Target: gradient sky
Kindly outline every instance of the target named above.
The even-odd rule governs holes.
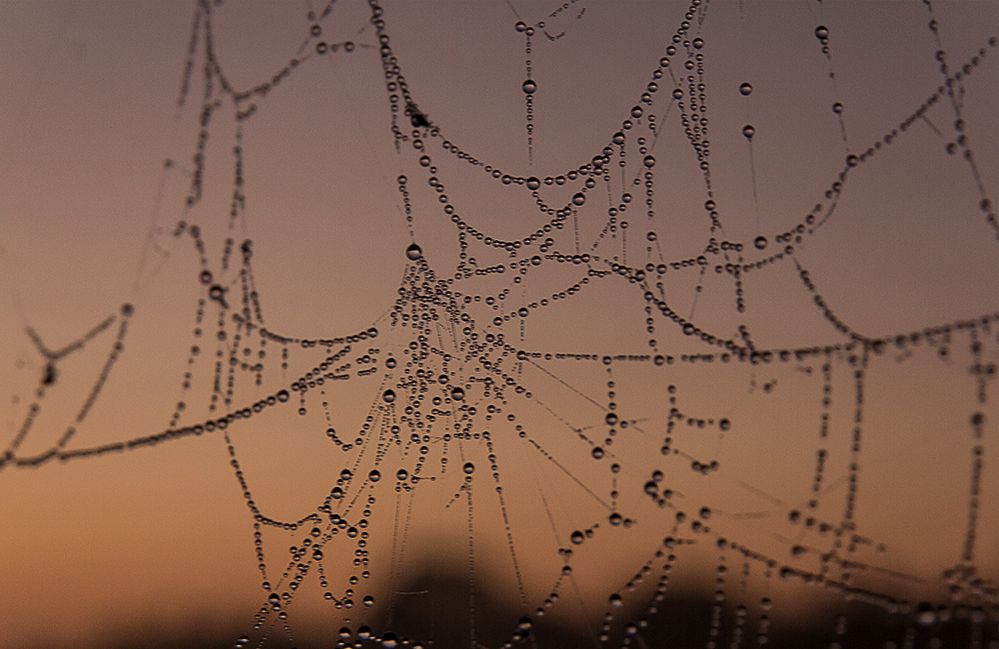
[[[196,2],[0,2],[0,78],[6,91],[0,121],[0,373],[2,440],[14,440],[46,366],[27,329],[57,350],[130,302],[135,308],[124,350],[72,449],[164,431],[179,395],[202,285],[190,237],[171,236],[181,218],[202,227],[212,268],[217,268],[226,236],[253,239],[255,277],[270,329],[290,336],[331,338],[378,325],[379,371],[326,389],[338,432],[353,438],[381,389],[386,355],[401,354],[411,332],[390,330],[385,316],[398,294],[410,238],[395,177],[410,177],[416,242],[439,277],[454,274],[459,241],[410,145],[395,149],[382,68],[366,2],[340,0],[322,24],[322,41],[356,46],[317,56],[303,2],[227,2],[211,10],[215,53],[232,85],[246,90],[270,78],[304,47],[310,54],[242,126],[246,212],[229,232],[235,128],[229,102],[212,124],[201,203],[184,213],[202,101],[201,49],[186,107],[176,106]],[[618,529],[575,479],[607,498],[613,476],[568,427],[605,431],[608,372],[601,362],[539,360],[520,377],[537,399],[512,399],[505,406],[568,471],[564,474],[502,422],[481,419],[492,400],[469,388],[482,412],[474,427],[494,434],[515,546],[531,611],[556,581],[570,532],[600,522],[599,533],[576,549],[575,576],[592,619],[671,531],[674,512],[657,508],[641,490],[658,468],[690,514],[709,503],[717,532],[795,565],[790,545],[829,543],[788,524],[786,512],[808,501],[819,434],[821,363],[612,364],[618,413],[635,424],[615,441],[621,512],[638,523]],[[0,570],[1,648],[101,644],[110,636],[159,629],[166,635],[218,618],[248,630],[264,597],[255,563],[252,523],[220,435],[208,435],[135,451],[33,469],[0,468]],[[712,176],[726,241],[745,242],[748,262],[761,258],[751,242],[793,228],[824,196],[850,152],[860,153],[905,120],[942,82],[926,9],[918,2],[732,2],[712,2],[702,25]],[[502,0],[411,2],[385,1],[386,30],[415,101],[448,141],[513,176],[554,175],[587,162],[607,144],[644,89],[687,7],[674,1],[578,2],[554,18],[555,3]],[[996,312],[999,240],[979,208],[982,196],[964,159],[945,150],[956,139],[954,110],[945,96],[896,140],[851,172],[833,217],[794,253],[835,315],[866,337],[890,336]],[[986,412],[976,566],[993,585],[999,577],[999,473],[995,381],[979,405],[967,333],[954,334],[945,359],[931,343],[872,357],[866,374],[858,531],[885,547],[859,548],[856,559],[914,579],[865,574],[859,583],[902,598],[942,599],[941,572],[959,561],[966,526],[972,446],[971,412]],[[476,461],[475,544],[478,586],[517,602],[517,584],[483,445],[471,442],[452,452],[449,474],[418,484],[406,557],[392,556],[396,495],[383,479],[371,525],[373,608],[352,613],[353,622],[381,623],[394,586],[429,567],[466,573],[467,533],[464,498],[450,507],[464,453]],[[744,276],[746,313],[736,313],[732,278],[709,270],[694,308],[696,269],[666,273],[666,295],[679,314],[725,337],[745,324],[758,348],[790,348],[848,342],[822,315],[788,259]],[[258,503],[277,519],[310,513],[353,458],[329,443],[319,395],[311,392],[305,418],[286,407],[246,422],[232,433]],[[502,331],[523,350],[604,354],[649,354],[642,289],[612,275]],[[958,68],[984,47],[988,52],[960,88],[962,119],[986,196],[999,198],[999,81],[995,49],[999,4],[977,2],[933,2],[947,59]],[[664,76],[656,98],[655,230],[668,260],[700,255],[708,235],[704,185]],[[524,187],[503,185],[426,140],[450,199],[465,220],[495,237],[520,238],[544,221]],[[75,415],[114,343],[116,324],[65,360],[22,450],[27,455],[49,449]],[[842,513],[854,408],[849,365],[839,357],[834,362],[829,455],[822,515],[837,521]],[[516,286],[507,275],[467,280],[459,290],[484,295],[512,287],[508,308],[547,296],[582,277],[583,269],[546,262]],[[671,384],[683,412],[733,422],[730,432],[679,427],[675,444],[694,456],[718,459],[723,469],[707,477],[693,474],[686,459],[660,456]],[[836,609],[840,601],[822,590],[765,581],[755,565],[746,602],[773,588],[777,616]],[[272,344],[263,386],[240,383],[235,402],[250,402],[278,390],[317,362],[317,352],[292,348],[286,373]],[[534,157],[529,163],[525,133],[524,36],[513,28],[518,18],[565,36],[533,41]],[[605,238],[596,253],[637,266],[645,263],[643,188],[637,188],[626,250],[619,235]],[[291,612],[295,629],[339,628],[312,575]],[[209,418],[212,342],[197,362],[183,425]],[[677,575],[677,589],[709,588],[717,551],[698,545]],[[576,215],[581,241],[595,241],[607,217],[600,183]],[[671,356],[708,351],[656,314],[658,347]],[[297,536],[268,529],[264,541],[278,571]],[[481,266],[512,261],[509,255],[473,242],[468,252]],[[983,364],[999,361],[996,325],[981,334]],[[540,190],[550,204],[562,205],[578,184]],[[626,146],[629,175],[638,173],[637,128]],[[492,311],[478,303],[468,310],[490,332]],[[828,59],[814,34],[820,23],[831,31]],[[573,252],[572,232],[554,234],[558,252]],[[557,616],[584,617],[566,595]],[[381,470],[392,475],[403,460],[389,453]],[[742,127],[755,127],[751,154]],[[831,106],[842,102],[843,129]]]

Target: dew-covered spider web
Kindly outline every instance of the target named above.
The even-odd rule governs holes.
[[[186,4],[5,4],[8,63],[1,69],[13,91],[3,121],[5,194],[2,213],[4,418],[0,464],[0,545],[5,551],[0,647],[684,647],[999,648],[999,433],[996,378],[999,359],[999,67],[999,5],[993,2],[653,2],[484,0],[475,3],[344,0],[271,3],[202,0]]]

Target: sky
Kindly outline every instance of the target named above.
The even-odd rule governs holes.
[[[848,628],[848,640],[902,640],[920,602],[987,608],[995,640],[999,538],[996,405],[999,152],[998,6],[992,2],[721,2],[583,1],[382,2],[380,12],[357,0],[282,2],[25,2],[0,1],[0,76],[7,91],[0,122],[0,377],[3,462],[0,466],[0,547],[11,560],[0,565],[1,647],[184,646],[184,636],[227,647],[242,634],[263,647],[326,641],[343,625],[434,637],[414,619],[462,619],[457,635],[497,647],[529,614],[540,646],[559,646],[560,633],[596,637],[606,608],[615,634],[646,611],[671,550],[676,556],[666,596],[685,602],[716,592],[719,565],[726,566],[720,632],[707,621],[689,632],[698,639],[735,637],[737,604],[747,605],[755,634],[763,596],[772,598],[775,630],[812,618],[825,643],[840,611],[863,619],[887,600],[859,608],[845,601],[840,582],[900,603],[892,615]],[[262,401],[261,411],[220,430],[64,461],[61,455],[212,421]],[[346,495],[330,507],[362,533],[349,538],[320,507],[339,479]],[[746,351],[743,360],[684,330],[684,323]],[[949,598],[945,571],[957,565],[963,589]],[[606,152],[606,173],[576,173]],[[308,563],[299,588],[281,571]],[[318,517],[291,530],[260,523]],[[37,468],[17,462],[52,450]],[[529,239],[511,251],[489,242]],[[804,583],[815,573],[837,584]]]

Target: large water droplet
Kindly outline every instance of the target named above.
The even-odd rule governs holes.
[[[409,260],[414,261],[419,261],[422,257],[422,250],[420,246],[415,243],[411,243],[406,250],[406,255]]]
[[[922,626],[931,626],[937,622],[937,615],[936,611],[932,605],[926,602],[922,602],[916,607],[915,614],[916,622]]]

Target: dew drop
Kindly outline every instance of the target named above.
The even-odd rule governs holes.
[[[414,261],[419,261],[422,257],[422,249],[416,243],[412,243],[407,247],[406,252],[406,256],[409,260]]]
[[[916,607],[915,616],[916,622],[921,626],[932,626],[937,620],[937,616],[936,611],[932,605],[926,602],[922,602]]]
[[[751,84],[747,82],[743,82],[739,87],[739,91],[741,95],[745,96],[749,96],[752,92],[753,88]]]
[[[755,128],[751,125],[748,124],[743,127],[742,132],[743,136],[747,139],[752,139],[755,134]]]
[[[766,248],[768,244],[768,239],[764,236],[759,234],[754,240],[754,245],[758,250],[762,250]]]
[[[382,397],[383,401],[387,403],[393,403],[396,399],[396,395],[393,389],[388,389],[383,392]]]
[[[529,95],[534,93],[537,89],[537,84],[532,79],[528,79],[523,82],[522,87],[523,92]]]

